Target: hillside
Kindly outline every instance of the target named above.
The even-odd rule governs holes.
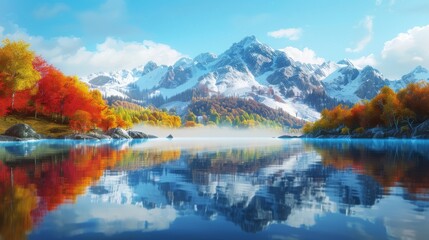
[[[30,125],[36,132],[46,136],[57,137],[67,135],[73,133],[72,129],[67,124],[63,124],[58,122],[53,121],[52,119],[40,118],[36,118],[28,116],[29,117],[19,116],[9,116],[5,117],[0,117],[0,134],[5,132],[9,128],[14,125],[20,123],[24,123]]]
[[[141,123],[153,126],[157,126],[171,128],[176,128],[181,127],[182,123],[180,117],[176,115],[172,112],[168,112],[157,109],[152,107],[148,108],[145,108],[137,104],[125,101],[116,101],[112,103],[112,109],[115,114],[131,124],[136,124]]]
[[[211,98],[202,98],[194,99],[189,106],[189,112],[197,116],[201,116],[203,120],[198,120],[206,123],[211,122],[211,123],[229,126],[245,127],[249,127],[261,125],[262,126],[279,127],[288,126],[296,128],[302,127],[305,122],[289,115],[280,109],[275,110],[266,106],[266,105],[259,103],[252,99],[244,99],[236,97],[213,97]],[[189,113],[187,121],[188,120],[194,120],[189,118]]]

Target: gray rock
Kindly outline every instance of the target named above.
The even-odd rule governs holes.
[[[421,135],[413,136],[414,139],[429,139],[429,134],[423,134],[425,135]]]
[[[127,132],[130,137],[134,139],[144,139],[148,138],[148,135],[142,132],[138,131],[129,131]]]
[[[97,140],[108,139],[112,139],[112,137],[105,135],[101,133],[95,132],[88,132],[90,133],[82,134],[78,133],[76,134],[72,134],[64,136],[65,139],[85,140]]]
[[[112,128],[105,132],[105,134],[113,138],[114,139],[132,139],[132,138],[124,129],[120,128]]]
[[[91,136],[87,134],[72,134],[68,135],[64,137],[65,139],[82,140],[99,140],[99,139],[93,136]]]
[[[281,139],[298,138],[298,136],[287,135],[284,135],[277,137]]]
[[[18,138],[4,135],[0,135],[0,141],[23,141],[23,139]]]
[[[379,131],[377,132],[373,135],[373,139],[374,138],[378,139],[385,138],[385,135],[383,131]]]
[[[111,139],[113,138],[109,136],[101,133],[93,132],[89,132],[91,133],[86,134],[90,137],[96,138],[101,140],[104,139]]]
[[[173,139],[173,136],[170,134],[165,138],[169,139]]]
[[[350,139],[351,137],[351,135],[339,135],[338,138],[343,139]]]
[[[425,121],[417,126],[418,127],[415,127],[412,135],[415,136],[425,135],[429,135],[429,120],[427,120]]]
[[[4,135],[17,138],[30,139],[41,139],[42,137],[41,135],[37,133],[27,124],[19,123],[21,124],[16,124],[11,127],[5,131]]]
[[[148,138],[159,138],[157,136],[148,134],[148,136],[147,134]]]

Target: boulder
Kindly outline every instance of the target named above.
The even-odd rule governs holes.
[[[72,134],[64,136],[65,139],[85,140],[98,140],[107,139],[111,139],[113,138],[109,136],[101,133],[91,131],[91,132],[85,134],[81,133]]]
[[[113,138],[114,139],[132,139],[132,138],[124,129],[120,128],[112,128],[105,132],[105,134]]]
[[[22,141],[23,139],[18,138],[4,135],[0,135],[0,142],[3,141]]]
[[[148,138],[158,138],[158,137],[154,135],[148,134],[148,136],[147,134]]]
[[[331,134],[328,131],[324,130],[317,130],[317,131],[302,135],[301,137],[304,138],[325,138],[329,136]]]
[[[379,139],[385,138],[385,135],[383,131],[378,131],[374,133],[373,138],[378,139]]]
[[[173,139],[173,136],[170,134],[165,138],[169,139]]]
[[[42,137],[41,135],[37,133],[27,124],[19,123],[21,124],[16,124],[11,127],[5,131],[4,135],[17,138],[28,139],[41,139]]]
[[[72,134],[68,135],[64,137],[65,139],[82,140],[99,140],[99,139],[93,136],[91,136],[87,134]]]
[[[296,138],[298,138],[298,136],[296,136],[286,135],[282,135],[277,138],[283,139]]]
[[[415,137],[422,135],[429,135],[429,120],[427,120],[425,121],[417,126],[418,127],[415,127],[412,135]]]
[[[144,139],[148,138],[148,135],[142,132],[138,131],[129,131],[127,132],[130,137],[134,139]]]
[[[104,139],[111,139],[113,138],[109,136],[102,133],[94,132],[90,132],[86,134],[90,137],[96,138],[101,140]]]
[[[429,139],[429,134],[425,134],[421,135],[419,135],[412,137],[415,139]]]

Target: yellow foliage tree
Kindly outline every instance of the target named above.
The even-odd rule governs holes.
[[[14,108],[15,93],[19,91],[27,90],[33,88],[37,82],[41,77],[39,72],[33,68],[33,61],[35,58],[35,53],[29,50],[29,44],[23,41],[16,41],[12,42],[8,39],[3,40],[3,45],[0,49],[0,75],[2,76],[0,80],[11,92],[10,93],[12,97],[11,107]]]

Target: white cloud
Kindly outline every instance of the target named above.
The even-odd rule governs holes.
[[[324,59],[325,58],[317,57],[315,52],[313,50],[306,47],[302,50],[292,47],[285,47],[287,48],[281,49],[283,51],[294,60],[297,61],[304,63],[317,64],[321,64],[326,60]]]
[[[26,31],[16,26],[12,31],[6,34],[4,28],[0,26],[0,38],[8,38],[14,40],[23,40],[30,43],[33,50],[44,58],[50,63],[69,75],[85,76],[91,73],[103,71],[113,71],[123,69],[128,69],[143,65],[152,60],[158,64],[164,64],[171,65],[184,55],[167,45],[146,40],[139,42],[127,42],[117,39],[108,37],[101,43],[97,44],[95,50],[90,50],[86,48],[80,38],[72,37],[60,37],[48,39],[38,36],[27,35]]]
[[[84,230],[86,234],[95,233],[101,233],[105,236],[117,236],[122,233],[127,232],[151,232],[164,230],[168,229],[173,222],[177,219],[178,213],[173,207],[168,205],[162,208],[158,207],[150,209],[147,209],[137,204],[134,205],[129,203],[121,204],[103,202],[96,198],[91,199],[91,196],[86,195],[79,198],[75,205],[67,204],[60,206],[58,210],[53,212],[50,218],[45,220],[66,238],[75,238],[82,233],[80,229],[74,229],[67,226],[79,223],[86,223],[91,222],[91,227]]]
[[[370,66],[376,66],[377,64],[377,62],[374,54],[371,54],[367,56],[363,56],[359,58],[355,59],[350,59],[350,60],[353,64],[354,65],[359,68],[363,68],[369,65]]]
[[[280,29],[276,31],[268,32],[267,35],[274,38],[287,38],[294,41],[299,40],[303,32],[301,28],[289,28],[287,29]]]
[[[384,71],[386,76],[398,78],[405,73],[414,69],[417,65],[421,65],[429,69],[429,25],[419,27],[415,27],[406,31],[408,32],[398,34],[395,38],[384,43],[384,46],[381,55],[382,62],[380,62],[380,70]]]
[[[50,18],[55,16],[59,14],[60,13],[67,11],[69,8],[66,4],[62,3],[58,3],[51,6],[46,5],[39,8],[34,11],[34,13],[35,17],[40,18]]]
[[[357,41],[356,47],[352,48],[346,48],[346,51],[349,52],[359,52],[361,51],[371,42],[373,33],[373,17],[371,16],[367,16],[360,22],[359,26],[364,28],[367,32],[365,36],[358,42]]]

